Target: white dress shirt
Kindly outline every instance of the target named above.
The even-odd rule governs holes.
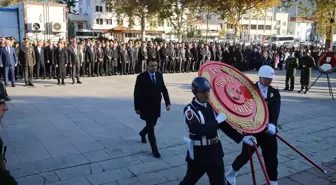
[[[259,81],[258,83],[258,86],[261,93],[265,99],[267,98],[268,88],[268,86],[266,86],[262,85]]]
[[[195,98],[195,102],[202,106],[206,108],[207,107],[207,103],[203,103],[199,101]]]

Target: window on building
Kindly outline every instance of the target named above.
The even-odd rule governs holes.
[[[79,22],[77,26],[78,29],[84,29],[83,23]]]
[[[96,12],[103,12],[103,9],[102,11],[103,7],[101,6],[96,6]]]
[[[123,25],[123,19],[119,18],[118,20],[117,18],[117,24],[119,25]]]
[[[257,16],[255,15],[253,15],[251,19],[252,20],[257,20]]]
[[[157,22],[155,21],[150,21],[149,23],[151,28],[152,26],[153,28],[157,27]]]
[[[251,25],[251,29],[254,30],[257,28],[257,25]]]
[[[110,5],[106,5],[105,10],[106,8],[106,12],[112,12],[112,6]]]
[[[158,24],[159,27],[164,27],[164,21],[159,21]]]
[[[171,24],[169,20],[167,22],[167,27],[171,27]]]
[[[271,25],[266,25],[265,28],[267,30],[271,30]]]
[[[287,25],[287,22],[285,21],[283,21],[282,25],[285,26]]]
[[[106,24],[108,25],[112,25],[112,19],[106,19]]]
[[[96,24],[103,25],[103,19],[96,19]]]
[[[280,25],[281,23],[280,19],[279,21],[278,19],[276,22],[277,25]]]
[[[265,29],[264,28],[264,25],[258,25],[258,29],[261,30]]]

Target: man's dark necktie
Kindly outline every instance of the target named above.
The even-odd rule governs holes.
[[[150,75],[152,76],[152,81],[155,85],[156,83],[155,75],[154,74]]]

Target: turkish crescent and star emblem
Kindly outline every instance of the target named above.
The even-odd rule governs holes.
[[[232,66],[219,62],[214,62],[210,61],[203,64],[200,68],[198,75],[207,78],[213,88],[210,91],[210,98],[209,102],[217,113],[224,112],[227,116],[227,122],[233,127],[246,133],[258,133],[265,129],[268,122],[268,109],[265,100],[256,86],[248,77]]]

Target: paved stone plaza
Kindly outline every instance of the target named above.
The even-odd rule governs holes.
[[[56,80],[39,80],[35,82],[36,88],[25,88],[20,81],[16,88],[8,87],[8,92],[12,100],[9,104],[9,109],[0,127],[0,133],[8,147],[7,153],[8,167],[21,185],[40,185],[44,184],[57,185],[151,185],[155,184],[170,185],[177,185],[180,179],[185,175],[186,169],[185,155],[186,147],[183,142],[182,137],[187,135],[182,112],[183,108],[192,98],[190,84],[196,73],[189,74],[168,74],[164,75],[172,104],[172,110],[167,113],[163,107],[162,115],[156,127],[156,131],[159,148],[162,158],[158,159],[152,157],[149,144],[142,144],[138,135],[144,124],[134,112],[133,99],[133,91],[135,80],[135,75],[125,76],[86,78],[82,78],[83,85],[76,85],[56,86]],[[279,123],[281,127],[279,134],[318,163],[329,163],[336,159],[336,100],[332,101],[329,95],[325,76],[317,82],[307,95],[281,91],[282,99],[281,113]],[[296,184],[295,178],[301,178],[297,173],[308,169],[315,174],[316,180],[302,181],[298,184],[313,185],[324,185],[336,183],[335,172],[328,176],[318,176],[319,172],[302,158],[284,144],[279,141],[279,178],[283,178],[280,185]],[[225,153],[224,161],[227,169],[240,151],[242,145],[234,143],[226,137],[221,137]],[[240,171],[238,185],[252,185],[249,164]],[[273,85],[280,89],[284,89],[284,71],[276,71],[277,77]],[[258,185],[265,183],[259,164],[254,156]],[[257,80],[256,72],[247,72],[248,76],[253,80]],[[209,184],[206,175],[198,184]],[[336,86],[335,72],[331,77],[333,86]],[[297,77],[296,90],[299,90],[299,77]],[[316,71],[312,79],[316,79]]]

